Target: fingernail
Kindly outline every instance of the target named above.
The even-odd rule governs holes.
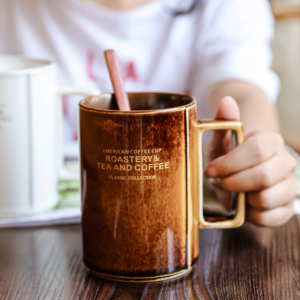
[[[220,186],[221,183],[220,178],[216,177],[218,178],[209,178],[209,183],[215,186]]]
[[[216,177],[218,176],[218,172],[216,168],[213,166],[207,166],[205,171],[205,175],[208,177]]]

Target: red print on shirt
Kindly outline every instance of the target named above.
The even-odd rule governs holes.
[[[73,136],[73,141],[78,141],[78,134],[77,130],[76,130]]]
[[[102,74],[97,74],[97,72],[95,73],[99,76],[96,76],[94,72],[95,70],[95,60],[98,59],[98,55],[96,59],[95,53],[91,51],[90,50],[87,54],[87,63],[86,67],[87,77],[91,80],[102,84],[106,84],[110,82],[110,80],[108,76],[107,75],[103,76],[100,75]],[[124,77],[125,81],[130,81],[137,82],[139,81],[136,69],[136,64],[134,61],[130,60],[125,65]]]
[[[66,116],[68,115],[69,97],[68,95],[64,95],[62,99],[63,111],[63,115]]]
[[[88,52],[87,59],[87,72],[88,78],[92,80],[93,81],[97,81],[97,77],[93,72],[93,68],[94,64],[95,56],[93,52]]]
[[[188,89],[187,88],[184,92],[185,95],[190,96],[191,96],[191,91]]]
[[[126,64],[125,73],[125,80],[128,81],[126,80],[131,80],[135,82],[139,81],[138,80],[138,78],[136,70],[136,66],[135,62],[131,61],[130,61]]]

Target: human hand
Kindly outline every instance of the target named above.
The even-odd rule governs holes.
[[[214,134],[211,145],[211,161],[206,168],[205,174],[217,188],[221,196],[225,191],[236,192],[247,192],[247,202],[246,219],[255,224],[261,226],[279,226],[287,222],[294,214],[293,202],[297,195],[297,184],[294,174],[297,164],[290,154],[286,151],[283,139],[280,134],[262,129],[251,132],[245,136],[245,142],[231,151],[231,132],[217,131]],[[223,97],[220,103],[215,117],[219,119],[240,120],[240,115],[238,105],[232,97]]]

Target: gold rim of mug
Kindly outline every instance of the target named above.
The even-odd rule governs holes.
[[[86,106],[85,101],[95,97],[99,97],[107,95],[114,95],[109,93],[105,93],[95,96],[91,96],[84,99],[79,102],[79,106],[81,110],[82,109],[93,112],[99,112],[109,114],[145,114],[169,112],[181,110],[185,110],[191,107],[196,104],[196,100],[194,97],[183,94],[155,92],[130,92],[129,95],[132,94],[149,94],[178,96],[185,97],[189,98],[192,101],[189,103],[184,105],[168,108],[157,109],[151,110],[139,110],[123,111],[107,109],[99,109],[93,108]]]
[[[190,267],[190,268],[179,271],[174,273],[163,275],[144,277],[133,277],[121,276],[111,275],[93,270],[89,268],[90,271],[97,276],[106,279],[113,281],[128,282],[141,282],[139,283],[148,282],[154,282],[173,279],[176,278],[186,275],[191,271],[193,267]]]

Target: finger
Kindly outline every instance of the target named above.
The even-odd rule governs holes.
[[[279,226],[287,222],[294,214],[294,209],[293,202],[292,202],[288,204],[288,205],[275,208],[275,209],[264,211],[259,211],[249,207],[248,208],[246,212],[246,220],[250,221],[250,222],[259,226],[270,227],[274,227]]]
[[[215,115],[215,119],[221,119],[232,120],[236,120],[236,121],[240,120],[240,111],[237,102],[230,96],[226,96],[222,98],[220,102]]]
[[[212,140],[210,144],[210,158],[213,159],[228,152],[232,148],[228,149],[230,144],[231,147],[231,131],[225,130],[216,130],[213,134]],[[240,115],[239,108],[236,102],[233,98],[229,96],[224,96],[221,100],[215,115],[215,119],[232,120],[240,120]]]
[[[288,177],[293,174],[297,165],[295,161],[288,152],[284,151],[282,152],[284,153],[276,155],[262,164],[256,166],[242,171],[226,177],[220,178],[211,178],[210,182],[216,186],[218,186],[228,191],[237,192],[241,192],[258,191],[266,189],[274,185]]]
[[[212,161],[207,167],[204,174],[208,177],[220,177],[227,176],[234,173],[244,170],[264,162],[276,154],[280,150],[284,149],[284,142],[281,136],[274,132],[270,132],[266,135],[264,131],[256,134],[250,135],[248,139],[243,143],[225,155],[219,157]]]
[[[298,190],[296,178],[293,175],[271,187],[267,189],[261,191],[255,192],[251,192],[247,194],[247,201],[249,205],[253,208],[257,210],[268,210],[273,209],[280,206],[286,205],[290,202],[294,201],[297,198]]]

